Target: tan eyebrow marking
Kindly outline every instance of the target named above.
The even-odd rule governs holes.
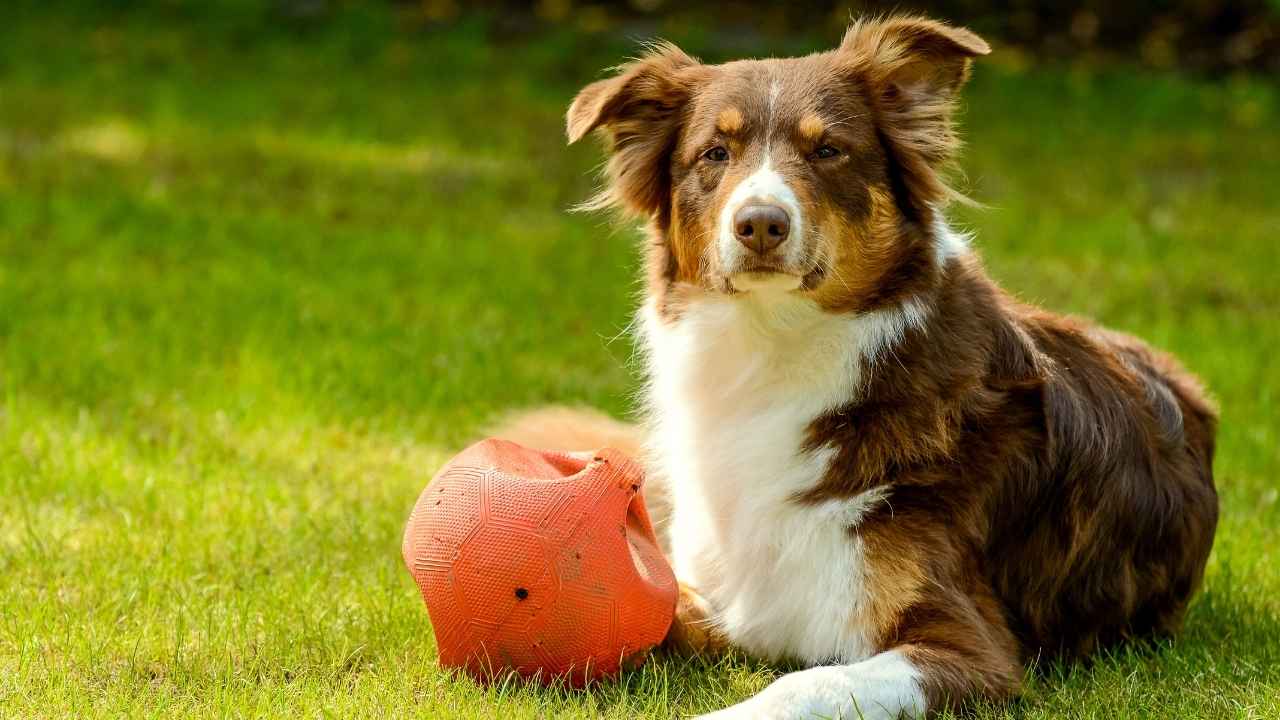
[[[723,133],[730,134],[736,133],[742,129],[744,122],[742,114],[736,107],[729,107],[722,110],[717,117],[717,129]]]
[[[825,123],[818,115],[811,113],[807,113],[801,118],[798,128],[802,136],[811,141],[816,141],[821,138],[825,130]]]

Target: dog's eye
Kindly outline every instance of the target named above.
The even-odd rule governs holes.
[[[712,162],[726,162],[729,158],[729,154],[726,148],[722,146],[716,146],[709,149],[703,153],[703,158],[704,158]]]
[[[813,156],[818,159],[828,159],[833,158],[839,155],[840,151],[836,148],[830,145],[822,145],[813,152]]]

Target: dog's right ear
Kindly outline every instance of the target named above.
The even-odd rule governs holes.
[[[656,213],[669,202],[669,158],[675,143],[678,129],[694,89],[704,76],[705,67],[670,43],[658,43],[642,57],[621,67],[614,77],[592,83],[580,91],[568,110],[566,126],[569,143],[575,142],[593,130],[603,129],[607,135],[610,158],[608,165],[608,186],[585,206],[592,209],[618,205],[635,214],[648,215]]]

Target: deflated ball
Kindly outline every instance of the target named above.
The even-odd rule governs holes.
[[[471,446],[447,464],[422,493],[410,517],[403,543],[403,556],[426,602],[443,666],[461,668],[481,680],[512,670],[524,677],[581,685],[639,664],[663,638],[672,622],[677,595],[677,583],[660,550],[640,494],[643,476],[638,464],[609,448],[593,454],[569,454],[538,451],[492,438]]]

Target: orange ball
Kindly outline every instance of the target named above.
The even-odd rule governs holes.
[[[616,450],[605,449],[593,454],[542,452],[494,438],[473,445],[448,463],[422,493],[409,520],[403,543],[403,556],[426,601],[442,666],[462,668],[480,680],[509,671],[544,681],[559,679],[578,686],[640,664],[665,636],[673,618],[677,594],[676,580],[658,545],[640,493],[644,475],[637,464]]]

